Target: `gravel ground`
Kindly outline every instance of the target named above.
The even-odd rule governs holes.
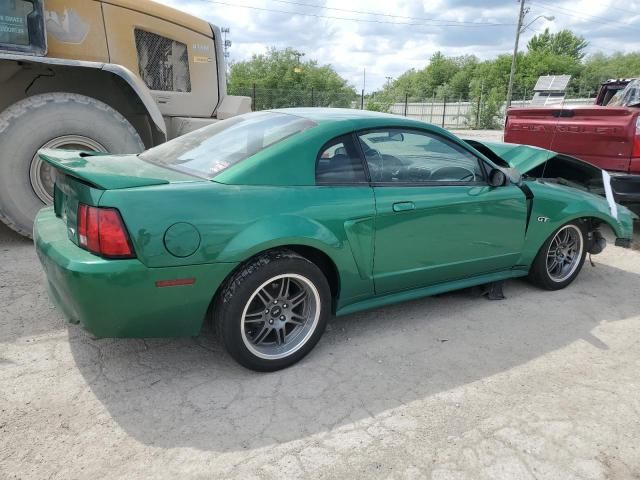
[[[586,267],[573,285],[565,290],[548,294],[520,280],[505,284],[506,301],[490,302],[463,291],[335,319],[316,349],[300,364],[281,372],[260,375],[241,368],[228,358],[207,328],[198,338],[138,340],[92,340],[78,328],[67,324],[46,296],[43,275],[31,244],[0,226],[0,479],[262,478],[517,479],[640,479],[640,253],[611,246]]]

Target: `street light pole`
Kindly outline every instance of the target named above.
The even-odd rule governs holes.
[[[520,7],[517,25],[514,49],[511,68],[509,80],[506,104],[507,109],[511,104],[512,95],[513,91],[513,85],[515,73],[519,41],[520,36],[523,22],[525,14],[525,0],[520,0]]]
[[[300,58],[301,56],[305,56],[305,53],[302,53],[294,50],[292,55],[296,56],[296,64],[293,69],[294,73],[301,73],[302,69],[300,65]]]
[[[520,8],[517,26],[514,49],[509,80],[506,102],[506,108],[510,107],[512,99],[514,78],[515,74],[518,50],[520,35],[528,28],[539,19],[542,18],[548,21],[556,20],[554,16],[539,15],[530,22],[523,26],[524,19],[529,10],[529,9],[525,7],[526,0],[520,0]]]

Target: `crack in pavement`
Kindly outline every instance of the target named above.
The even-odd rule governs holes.
[[[33,478],[286,478],[419,478],[446,479],[553,478],[586,480],[639,478],[640,466],[640,349],[640,299],[630,293],[640,288],[640,254],[612,247],[599,256],[598,268],[586,268],[573,286],[561,292],[542,292],[519,280],[506,283],[507,301],[489,302],[458,292],[332,320],[319,346],[299,364],[281,372],[259,374],[245,370],[228,358],[208,326],[198,338],[126,340],[95,340],[64,320],[49,302],[32,248],[18,241],[5,252],[0,251],[0,263],[10,254],[14,259],[3,264],[0,285],[10,285],[13,277],[30,292],[20,297],[13,288],[0,289],[0,477]]]

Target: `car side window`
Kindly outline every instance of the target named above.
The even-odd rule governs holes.
[[[424,183],[475,183],[484,182],[484,174],[477,157],[455,143],[434,134],[412,130],[396,129],[382,129],[358,135],[368,166],[372,182],[417,184]]]
[[[341,184],[368,183],[365,172],[363,163],[352,136],[346,135],[332,140],[323,146],[318,155],[316,167],[316,183],[321,185],[334,184]]]

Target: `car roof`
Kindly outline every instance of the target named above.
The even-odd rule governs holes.
[[[460,145],[461,140],[442,128],[416,119],[386,113],[344,108],[315,108],[288,108],[268,110],[273,113],[291,115],[313,122],[314,126],[267,147],[254,155],[225,169],[214,177],[215,182],[240,185],[315,185],[316,159],[321,148],[328,142],[353,132],[381,128],[412,128],[434,133],[447,138]],[[477,155],[489,162],[480,152],[474,151]],[[467,149],[474,149],[466,144]]]
[[[379,119],[383,120],[388,119],[407,119],[404,117],[386,113],[364,110],[349,108],[324,108],[312,107],[310,108],[285,108],[268,110],[272,112],[289,114],[308,119],[316,123],[321,123],[358,120],[373,119]]]

